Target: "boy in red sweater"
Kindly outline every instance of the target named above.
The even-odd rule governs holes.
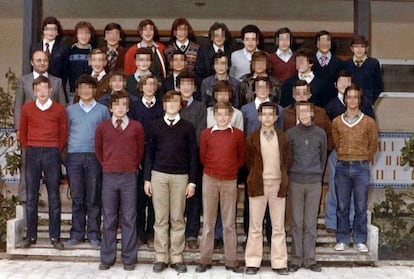
[[[39,190],[42,171],[44,174],[48,196],[49,212],[49,232],[51,243],[55,249],[63,249],[63,245],[60,240],[60,215],[61,211],[60,196],[60,180],[61,172],[60,168],[61,164],[60,154],[66,142],[67,136],[67,117],[65,108],[61,105],[55,102],[50,99],[52,88],[50,80],[44,76],[40,76],[33,81],[33,90],[36,100],[26,104],[22,108],[20,119],[19,132],[19,138],[24,149],[26,149],[26,167],[25,172],[27,199],[26,205],[27,227],[26,238],[22,245],[23,248],[29,248],[32,244],[36,244],[37,234],[37,222]]]
[[[99,266],[99,270],[107,270],[115,263],[117,250],[116,238],[118,223],[118,214],[120,208],[122,212],[122,224],[121,228],[122,250],[121,255],[124,266],[124,270],[134,270],[137,259],[137,253],[136,206],[137,192],[136,181],[138,168],[143,157],[144,147],[144,131],[142,125],[137,121],[128,118],[127,113],[129,109],[129,100],[128,95],[124,89],[111,93],[109,107],[112,114],[112,119],[100,123],[96,130],[95,139],[95,150],[97,158],[101,165],[103,170],[102,191],[103,219],[103,230],[101,246],[101,262]]]
[[[217,103],[214,107],[214,116],[216,123],[213,127],[203,130],[200,141],[200,160],[204,167],[202,192],[204,221],[200,249],[201,253],[200,260],[200,265],[196,268],[196,272],[204,272],[211,267],[211,263],[214,244],[214,230],[217,216],[217,212],[219,201],[223,222],[224,244],[226,259],[226,268],[237,273],[243,273],[243,268],[238,266],[237,255],[237,238],[235,226],[237,191],[237,175],[239,168],[244,164],[244,133],[240,130],[230,125],[233,112],[232,106],[228,103]]]

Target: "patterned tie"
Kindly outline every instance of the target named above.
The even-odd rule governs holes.
[[[169,123],[170,122],[169,126],[172,127],[175,119],[168,119]]]
[[[109,50],[108,55],[108,69],[109,71],[113,70],[113,69],[115,66],[117,58],[117,54],[115,50]]]
[[[116,129],[118,132],[122,132],[122,130],[123,130],[121,125],[123,121],[122,119],[117,119],[116,122]]]
[[[188,101],[187,100],[183,100],[182,103],[182,108],[186,108],[188,104]]]
[[[268,131],[267,133],[267,131],[263,131],[264,136],[267,141],[271,141],[271,139],[272,139],[274,135],[274,131],[272,130]]]
[[[153,102],[151,101],[146,101],[145,103],[147,107],[147,108],[151,108],[153,104]]]
[[[50,52],[49,43],[46,42],[45,44],[46,48],[45,52],[49,55],[50,55]]]
[[[327,56],[323,55],[320,57],[320,59],[321,63],[320,63],[322,67],[325,67],[326,66]]]
[[[183,43],[181,46],[182,47],[180,47],[182,52],[185,52],[186,47]]]

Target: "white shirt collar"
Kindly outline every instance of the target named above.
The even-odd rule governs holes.
[[[46,43],[50,44],[49,45],[49,52],[52,53],[53,47],[55,43],[55,40],[51,41],[49,41],[49,42],[44,39],[43,42],[43,51],[47,52],[46,51]]]
[[[151,107],[153,107],[155,105],[156,101],[155,95],[150,101],[149,101],[143,97],[142,96],[141,100],[145,107],[147,107],[147,102],[151,102]]]
[[[285,52],[282,51],[278,48],[276,51],[276,55],[282,60],[286,63],[291,58],[293,54],[292,50],[290,48]]]
[[[314,75],[313,71],[310,71],[310,72],[306,74],[298,73],[298,77],[300,80],[304,80],[309,84],[311,83],[315,76]]]
[[[182,43],[177,40],[176,41],[176,45],[179,47],[180,51],[183,44],[185,46],[185,50],[186,49],[189,43],[189,42],[188,38],[184,43]]]
[[[339,91],[337,96],[341,103],[345,105],[344,102],[344,95],[341,93]]]
[[[224,53],[224,46],[220,47],[213,43],[213,48],[215,52],[216,54],[220,48]]]
[[[98,74],[97,79],[99,81],[106,75],[106,71],[104,70],[102,71]],[[93,72],[93,70],[91,75],[94,76],[95,72]]]
[[[259,108],[260,104],[264,103],[265,102],[270,102],[270,98],[265,99],[267,100],[262,101],[260,100],[256,97],[254,101],[255,103],[256,110]]]
[[[214,131],[225,130],[230,129],[233,134],[233,128],[230,123],[223,129],[220,129],[217,125],[216,123],[213,127],[212,126],[211,133],[213,133]]]
[[[33,78],[35,79],[39,77],[40,75],[38,72],[34,71],[33,72]],[[48,73],[46,72],[41,75],[48,78]]]
[[[248,60],[249,61],[251,61],[252,57],[252,54],[248,52],[246,48],[243,48],[243,53],[246,57]],[[255,51],[258,51],[257,47]]]
[[[37,107],[38,108],[42,111],[44,111],[48,109],[52,106],[52,101],[49,97],[48,100],[45,102],[46,103],[42,105],[39,101],[40,100],[36,99],[35,103]]]
[[[144,74],[140,75],[139,76],[138,68],[137,70],[134,74],[135,79],[138,83],[141,77],[151,75],[151,73],[148,69]]]
[[[89,112],[96,106],[97,102],[93,99],[90,104],[85,104],[80,98],[79,102],[79,106],[80,104],[81,109],[87,113]]]
[[[127,127],[129,123],[129,119],[127,115],[125,115],[122,119],[122,121],[121,126],[124,131],[126,127]],[[116,118],[113,114],[112,116],[111,121],[114,127],[116,128],[117,126],[116,120],[119,118]]]
[[[177,114],[174,118],[173,125],[176,125],[177,123],[180,119],[181,118],[179,114]],[[167,125],[170,125],[170,123],[169,119],[173,119],[171,118],[169,118],[166,113],[164,116],[164,120],[166,124],[167,122]]]

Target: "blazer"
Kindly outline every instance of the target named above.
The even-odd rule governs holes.
[[[20,117],[21,109],[24,104],[35,100],[36,99],[33,92],[33,82],[34,80],[33,73],[32,73],[19,77],[17,84],[19,85],[17,86],[14,104],[14,123],[15,129],[19,129]],[[56,77],[49,74],[48,77],[52,84],[52,88],[51,99],[65,106],[66,106],[67,102],[66,101],[66,97],[63,88],[61,79]]]
[[[261,128],[257,128],[252,134],[247,137],[246,152],[246,166],[249,170],[249,174],[247,180],[247,191],[249,197],[264,196],[263,173],[263,160],[261,151],[260,136]],[[280,156],[280,165],[282,178],[279,191],[278,192],[278,197],[286,197],[288,188],[288,170],[291,165],[291,148],[289,138],[285,133],[278,129],[276,129],[278,140]]]
[[[124,70],[125,56],[127,49],[119,45],[117,49],[118,53],[115,65],[113,70],[118,69]],[[105,53],[107,53],[108,49],[107,46],[105,46],[100,49]],[[105,68],[106,73],[109,73],[108,64],[107,65]]]

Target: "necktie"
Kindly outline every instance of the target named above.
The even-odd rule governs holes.
[[[153,103],[152,101],[148,101],[150,102],[146,101],[145,103],[147,107],[147,108],[151,108]]]
[[[110,50],[108,53],[108,69],[109,71],[113,70],[113,69],[115,66],[117,58],[117,54],[115,50]]]
[[[183,100],[182,103],[182,108],[186,108],[188,104],[188,101],[187,100]]]
[[[175,119],[168,119],[169,123],[170,122],[169,126],[172,127]]]
[[[116,129],[118,132],[122,132],[122,130],[123,130],[121,125],[123,121],[122,119],[117,119],[116,122]]]
[[[308,74],[300,74],[300,79],[303,80],[304,80],[310,77],[310,75]]]
[[[321,65],[323,67],[325,67],[326,66],[327,56],[323,55],[320,57]]]
[[[183,52],[185,51],[186,47],[183,43],[181,46],[182,47],[180,47]]]
[[[92,76],[93,78],[98,79],[99,74],[97,73],[93,73]]]
[[[274,135],[274,131],[272,130],[268,131],[269,132],[265,131],[263,132],[264,136],[267,141],[271,141],[271,139],[272,139]]]
[[[363,61],[361,60],[356,60],[355,62],[357,67],[361,67],[363,63]]]
[[[46,48],[45,52],[49,55],[50,55],[50,52],[49,43],[45,43]]]

